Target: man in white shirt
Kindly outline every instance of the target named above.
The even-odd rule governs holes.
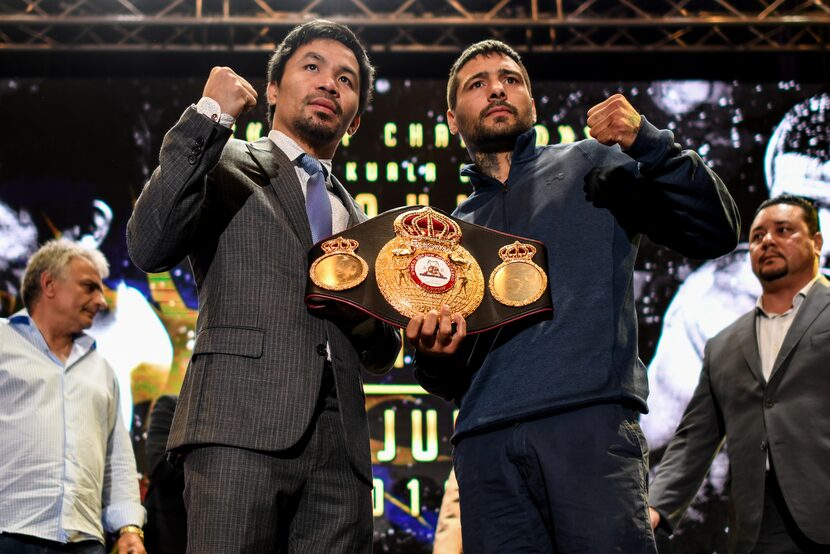
[[[830,282],[819,274],[819,261],[823,243],[816,206],[801,197],[782,195],[763,202],[758,209],[749,232],[750,263],[763,291],[754,310],[743,316],[707,342],[699,384],[673,437],[650,488],[652,527],[663,526],[669,530],[676,526],[697,491],[717,451],[727,439],[731,470],[729,552],[830,552],[830,464],[830,403]]]
[[[112,367],[98,353],[94,339],[86,333],[98,311],[105,307],[102,278],[108,274],[108,264],[101,253],[65,240],[53,240],[44,245],[30,258],[22,280],[22,296],[25,309],[0,322],[0,445],[0,554],[70,552],[88,554],[104,552],[104,532],[117,534],[118,554],[144,554],[142,526],[146,515],[140,501],[136,465],[127,429],[120,416],[118,384]]]

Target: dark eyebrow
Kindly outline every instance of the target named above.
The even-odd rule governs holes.
[[[512,76],[517,77],[521,79],[522,76],[520,72],[514,70],[506,69],[500,69],[498,73],[500,77],[501,76]]]
[[[464,86],[477,79],[486,77],[489,73],[489,71],[481,71],[479,72],[474,74],[468,77],[464,82]]]
[[[523,82],[522,74],[514,70],[501,68],[497,72],[498,77],[512,76],[517,78]],[[481,71],[470,76],[464,81],[464,86],[475,80],[479,78],[484,78],[488,76],[491,72],[484,70],[486,71]]]

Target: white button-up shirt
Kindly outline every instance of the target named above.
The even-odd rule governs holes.
[[[94,339],[86,334],[79,334],[65,363],[54,355],[34,322],[24,310],[7,319],[0,319],[0,478],[0,532],[16,533],[61,542],[72,542],[93,539],[104,542],[103,531],[113,532],[126,525],[144,525],[145,512],[140,502],[136,464],[127,428],[121,418],[117,380],[112,369],[96,350]]]

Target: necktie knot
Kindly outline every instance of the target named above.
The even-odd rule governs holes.
[[[311,178],[319,173],[323,173],[325,175],[323,167],[320,161],[311,155],[306,154],[302,154],[298,160],[301,167]]]

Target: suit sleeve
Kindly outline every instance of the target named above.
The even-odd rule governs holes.
[[[394,363],[401,348],[401,335],[397,328],[373,318],[367,318],[352,328],[348,334],[360,358],[362,368],[370,373],[381,374],[389,370]]]
[[[732,251],[738,243],[740,232],[740,219],[737,207],[725,185],[694,151],[684,150],[675,141],[671,131],[657,129],[643,117],[642,126],[635,142],[625,154],[636,162],[636,170],[625,164],[604,165],[600,163],[586,178],[585,194],[596,206],[609,209],[629,232],[645,234],[653,241],[673,249],[686,256],[701,259],[718,257]]]
[[[168,270],[183,260],[190,250],[201,217],[207,208],[206,177],[216,164],[231,134],[230,130],[197,113],[194,108],[188,108],[173,128],[166,134],[161,147],[159,164],[141,193],[127,226],[127,245],[130,256],[135,265],[147,272],[159,272]]]
[[[156,482],[169,480],[177,474],[178,470],[168,463],[165,457],[166,446],[170,431],[177,401],[177,397],[172,395],[162,395],[157,399],[150,416],[149,425],[145,447],[149,472],[152,481]]]
[[[649,504],[658,511],[669,528],[674,529],[682,517],[698,490],[725,438],[725,427],[722,413],[711,387],[710,376],[710,353],[707,345],[699,383],[690,401],[661,462],[656,475],[650,485]]]

